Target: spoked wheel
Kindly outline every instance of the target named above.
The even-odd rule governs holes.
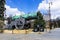
[[[36,27],[33,31],[34,32],[38,32],[39,31]]]
[[[29,29],[31,26],[29,22],[28,24],[26,24],[24,25],[24,29]]]
[[[18,29],[24,29],[25,19],[24,18],[20,18],[20,19],[17,24]]]
[[[13,31],[15,29],[15,25],[13,25],[12,27]]]
[[[35,28],[34,27],[33,32],[38,32],[39,30],[39,29],[36,25]]]
[[[40,28],[39,29],[40,32],[44,32],[44,28],[42,27]]]

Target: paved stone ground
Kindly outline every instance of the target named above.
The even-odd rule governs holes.
[[[51,30],[52,31],[44,34],[30,33],[32,34],[0,34],[0,40],[60,40],[60,28],[55,28],[57,29]]]

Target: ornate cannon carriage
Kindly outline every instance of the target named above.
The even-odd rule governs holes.
[[[8,20],[8,23],[10,19],[10,23],[9,24],[7,23],[9,25],[6,25],[8,29],[27,29],[31,27],[31,20],[33,20],[37,18],[36,15],[37,17],[36,13],[31,14],[33,13],[29,14],[27,14],[20,16],[21,15],[17,16],[14,16]]]

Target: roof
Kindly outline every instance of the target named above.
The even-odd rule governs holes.
[[[22,15],[22,17],[26,18],[30,17],[34,17],[38,15],[37,14],[36,12],[32,13]],[[21,17],[21,15],[16,15],[12,17],[12,19],[16,19]]]
[[[16,19],[21,17],[20,16],[13,16],[12,19]]]

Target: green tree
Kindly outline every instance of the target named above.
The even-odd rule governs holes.
[[[5,0],[0,0],[0,20],[3,20],[4,19],[4,15],[5,7]]]
[[[42,12],[41,14],[39,10],[37,13],[37,18],[34,23],[34,26],[40,25],[41,24],[44,28],[45,26],[45,20],[44,22],[43,17]]]
[[[2,29],[4,24],[4,17],[5,5],[5,0],[0,0],[0,29]]]

